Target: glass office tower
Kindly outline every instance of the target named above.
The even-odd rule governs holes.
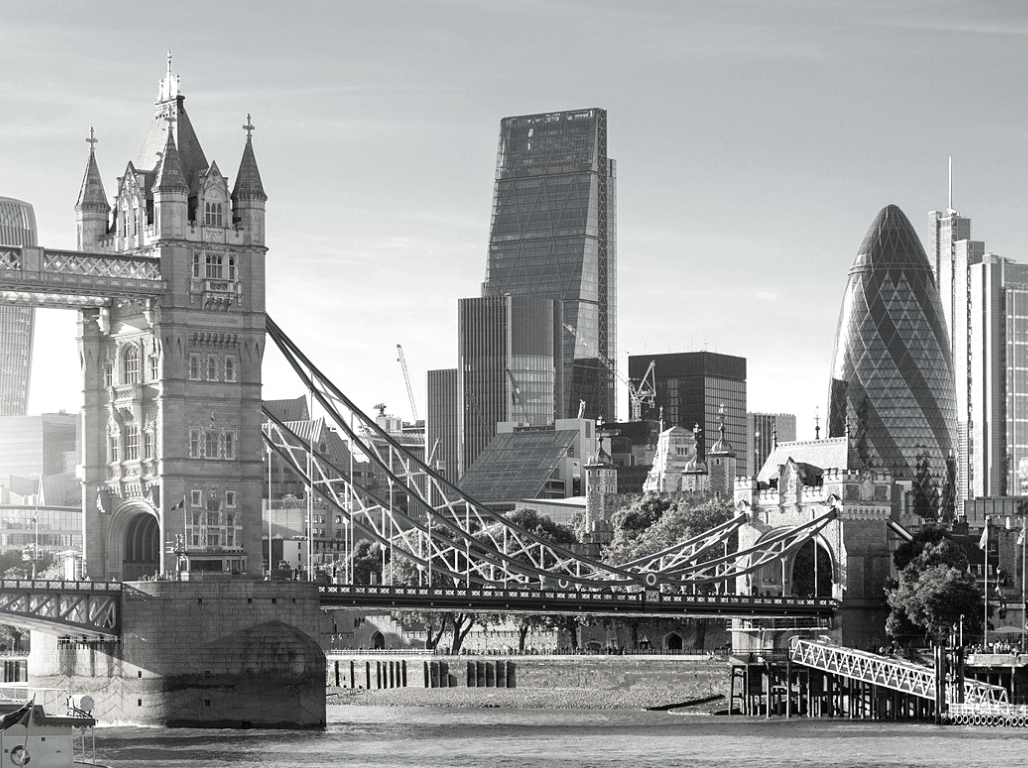
[[[21,416],[27,413],[33,339],[34,311],[32,307],[0,303],[0,416]],[[36,245],[36,223],[31,205],[18,200],[0,197],[0,245]]]
[[[955,501],[957,408],[950,345],[942,304],[929,261],[906,215],[892,204],[880,212],[867,232],[850,272],[839,319],[831,376],[829,415],[830,437],[847,435],[865,467],[890,470],[897,479],[913,480],[914,511],[926,518],[951,516]]]
[[[553,423],[555,338],[558,326],[554,301],[524,296],[507,296],[460,299],[458,307],[458,345],[457,402],[461,404],[458,428],[458,477],[462,476],[495,435],[497,422],[515,421],[533,426],[544,426]]]
[[[615,163],[606,156],[606,110],[593,109],[503,118],[501,124],[487,269],[482,296],[525,295],[560,300],[562,341],[556,349],[555,418],[574,418],[584,400],[586,417],[616,419],[614,362],[616,353],[616,228]]]

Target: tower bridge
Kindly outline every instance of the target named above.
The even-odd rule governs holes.
[[[47,632],[34,638],[30,674],[39,683],[86,688],[95,674],[116,681],[107,690],[109,710],[136,722],[209,724],[240,722],[276,724],[273,717],[251,711],[268,692],[252,689],[254,676],[276,681],[283,715],[313,726],[324,721],[323,656],[317,642],[326,610],[356,607],[729,617],[745,621],[797,615],[828,619],[840,609],[846,565],[844,493],[777,519],[762,510],[759,493],[737,498],[739,514],[728,523],[646,558],[616,566],[543,540],[461,492],[397,442],[351,401],[265,312],[265,194],[253,145],[254,125],[247,115],[245,138],[234,184],[206,156],[194,131],[170,62],[141,151],[124,169],[111,205],[104,190],[92,133],[76,210],[78,250],[0,246],[0,302],[76,309],[84,396],[82,479],[84,581],[75,583],[0,583],[0,611],[7,621]],[[370,587],[196,580],[212,571],[254,572],[261,563],[263,456],[273,453],[353,530],[413,564],[420,584]],[[268,341],[277,347],[334,427],[387,477],[390,493],[383,497],[327,458],[262,407],[262,366]],[[790,596],[789,573],[801,549],[829,550],[829,590],[801,598]],[[113,641],[77,657],[57,642],[61,635]],[[290,648],[292,664],[254,655],[257,649]],[[143,577],[176,575],[188,563],[190,581],[137,581]],[[227,720],[210,711],[220,699],[237,712]],[[403,492],[404,505],[394,504],[393,489]],[[212,696],[211,677],[224,682]],[[736,534],[739,547],[725,545]]]

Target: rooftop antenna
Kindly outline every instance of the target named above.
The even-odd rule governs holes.
[[[948,212],[952,214],[955,212],[953,208],[953,186],[952,163],[952,156],[950,156],[948,164],[949,168],[949,172],[948,177],[949,177],[948,188]]]

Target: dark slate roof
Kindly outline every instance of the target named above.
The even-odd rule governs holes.
[[[552,431],[532,431],[497,434],[467,471],[458,486],[475,500],[487,503],[542,497],[547,482],[560,461],[568,452],[579,436],[578,430],[556,430]]]
[[[262,405],[281,421],[286,422],[306,420],[310,418],[306,397],[302,395],[294,399],[266,400]]]

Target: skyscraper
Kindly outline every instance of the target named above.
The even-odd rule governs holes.
[[[689,430],[699,426],[702,431],[698,443],[701,458],[706,459],[710,450],[720,437],[721,419],[723,412],[726,438],[731,445],[743,446],[747,444],[746,397],[746,358],[702,351],[698,352],[630,356],[628,360],[629,378],[634,381],[642,379],[651,361],[654,362],[654,378],[656,393],[654,408],[662,411],[664,429],[679,425]],[[739,474],[746,475],[752,456],[736,456],[736,469]]]
[[[971,240],[971,220],[952,209],[952,198],[946,212],[933,211],[929,215],[931,263],[940,295],[946,330],[951,343],[951,359],[955,382],[957,417],[957,443],[955,447],[957,468],[957,500],[986,494],[987,481],[983,478],[976,478],[975,465],[982,462],[974,456],[983,447],[976,443],[987,438],[981,433],[981,422],[977,431],[972,427],[972,411],[982,403],[976,404],[972,384],[972,354],[969,322],[971,318],[970,272],[972,266],[981,263],[984,253],[984,242]]]
[[[34,323],[34,311],[32,307],[0,303],[0,416],[26,416],[31,373],[31,363]],[[0,196],[0,245],[36,246],[36,225],[32,206],[22,201]]]
[[[457,403],[463,404],[459,411],[458,477],[462,476],[495,435],[497,422],[516,421],[535,426],[553,424],[555,339],[560,335],[556,302],[524,295],[460,299],[458,311],[458,348]]]
[[[885,206],[870,226],[850,271],[839,319],[830,382],[829,424],[830,438],[848,435],[864,467],[885,469],[913,484],[915,511],[926,519],[953,513],[955,468],[956,399],[949,342],[943,309],[929,261],[908,219],[897,206]]]
[[[501,122],[488,260],[483,296],[524,295],[558,300],[563,339],[556,347],[555,418],[575,418],[583,401],[587,418],[615,419],[616,281],[616,219],[615,162],[607,157],[606,111],[599,108],[504,118]]]

